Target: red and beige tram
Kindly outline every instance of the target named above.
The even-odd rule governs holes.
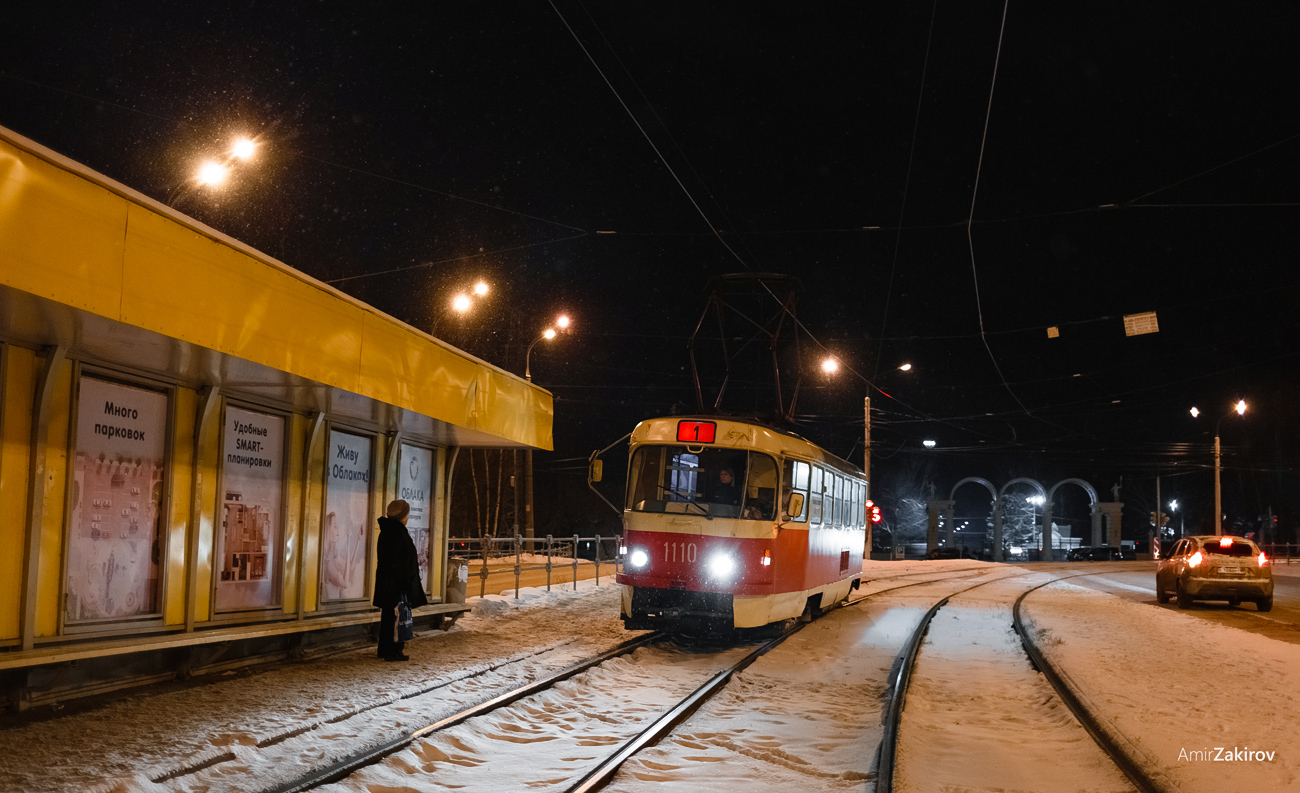
[[[642,421],[630,436],[630,467],[624,513],[624,568],[617,580],[622,586],[622,618],[627,629],[684,628],[694,625],[747,628],[799,617],[843,600],[860,582],[867,532],[866,479],[862,471],[791,432],[740,419],[672,417]]]

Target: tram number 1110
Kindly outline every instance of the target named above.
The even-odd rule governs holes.
[[[664,545],[664,561],[694,563],[697,558],[697,547],[695,543],[683,543],[671,542]]]

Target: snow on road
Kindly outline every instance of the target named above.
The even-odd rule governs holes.
[[[647,749],[625,764],[607,790],[628,793],[651,790],[709,793],[863,790],[874,778],[875,757],[882,733],[881,713],[892,662],[930,605],[974,576],[1005,573],[1005,568],[986,568],[957,575],[943,567],[919,567],[922,581],[941,573],[947,580],[886,593],[825,615],[764,656],[734,678],[724,690],[657,747]],[[907,579],[875,580],[865,588],[871,591],[908,583]]]
[[[934,615],[920,652],[901,721],[895,773],[895,790],[916,793],[936,791],[1029,791],[1043,793],[1133,791],[1133,787],[1092,739],[1029,661],[1012,626],[1012,603],[1025,588],[1049,579],[1041,573],[993,583],[956,596]]]
[[[1088,759],[1091,745],[1026,661],[1009,626],[1006,593],[1036,574],[1012,566],[955,561],[868,564],[864,593],[934,579],[828,614],[752,665],[665,741],[626,763],[611,791],[870,790],[880,733],[881,697],[893,658],[926,608],[943,595],[983,578],[1016,577],[957,597],[935,620],[905,713],[900,757],[924,757],[898,776],[912,790],[1125,789]],[[261,790],[590,656],[629,638],[618,619],[618,588],[583,582],[577,590],[523,590],[521,598],[481,598],[450,633],[433,632],[408,645],[409,664],[375,661],[373,646],[182,686],[153,687],[0,730],[0,791],[76,790],[139,793]],[[1035,592],[1025,602],[1046,651],[1102,715],[1184,792],[1296,789],[1300,765],[1292,736],[1300,708],[1300,647],[1063,582]],[[646,648],[514,708],[428,739],[335,789],[340,791],[430,789],[546,789],[560,786],[721,666],[716,652]],[[1217,748],[1272,752],[1271,759],[1213,761]],[[149,781],[215,759],[211,767],[159,783]],[[1052,788],[1049,780],[1065,778],[1076,787]]]
[[[338,783],[320,789],[325,793],[365,793],[378,790],[471,790],[494,791],[563,790],[716,673],[745,654],[749,648],[733,647],[720,651],[658,646],[640,648],[630,655],[616,658],[529,698],[425,738],[377,765],[368,767]]]
[[[1028,595],[1021,610],[1049,661],[1062,671],[1101,717],[1133,744],[1146,766],[1157,769],[1183,793],[1294,790],[1300,788],[1300,753],[1296,738],[1300,709],[1300,647],[1165,609],[1159,609],[1068,583],[1057,583]]]
[[[215,791],[263,789],[272,780],[305,770],[305,762],[345,755],[392,733],[384,730],[423,726],[425,716],[459,709],[465,701],[476,701],[629,639],[618,619],[618,588],[607,580],[601,588],[582,581],[578,590],[524,590],[522,600],[496,597],[476,602],[474,613],[462,617],[450,633],[431,632],[406,645],[411,662],[385,663],[376,660],[374,645],[300,663],[287,663],[179,687],[158,686],[141,689],[84,710],[38,720],[0,731],[0,792],[17,793],[32,791]],[[206,770],[158,785],[148,781],[207,761],[234,756]],[[430,696],[399,699],[441,682],[451,685]],[[521,662],[498,672],[473,676],[512,658]]]

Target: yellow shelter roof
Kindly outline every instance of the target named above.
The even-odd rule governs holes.
[[[6,129],[0,129],[0,300],[9,318],[0,322],[0,334],[31,338],[38,323],[45,306],[52,305],[93,324],[101,318],[253,364],[311,383],[321,384],[469,431],[464,436],[476,444],[552,448],[553,400],[551,393],[447,344],[129,188]]]

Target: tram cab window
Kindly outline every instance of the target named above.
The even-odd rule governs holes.
[[[784,465],[784,473],[782,481],[782,495],[779,507],[781,511],[782,520],[801,523],[807,521],[809,509],[809,499],[808,495],[811,465],[806,462],[786,458]],[[798,494],[802,496],[797,515],[788,512],[792,494]]]
[[[660,445],[647,445],[638,448],[633,457],[628,492],[627,509],[640,512],[669,512],[728,518],[771,519],[774,510],[777,482],[775,461],[766,455],[738,450]]]
[[[765,520],[773,520],[776,502],[777,486],[777,467],[774,459],[766,455],[753,453],[750,458],[745,488],[745,496],[741,517],[746,519]]]
[[[813,466],[811,472],[809,507],[809,523],[818,524],[822,523],[823,503],[823,469],[819,466]]]

